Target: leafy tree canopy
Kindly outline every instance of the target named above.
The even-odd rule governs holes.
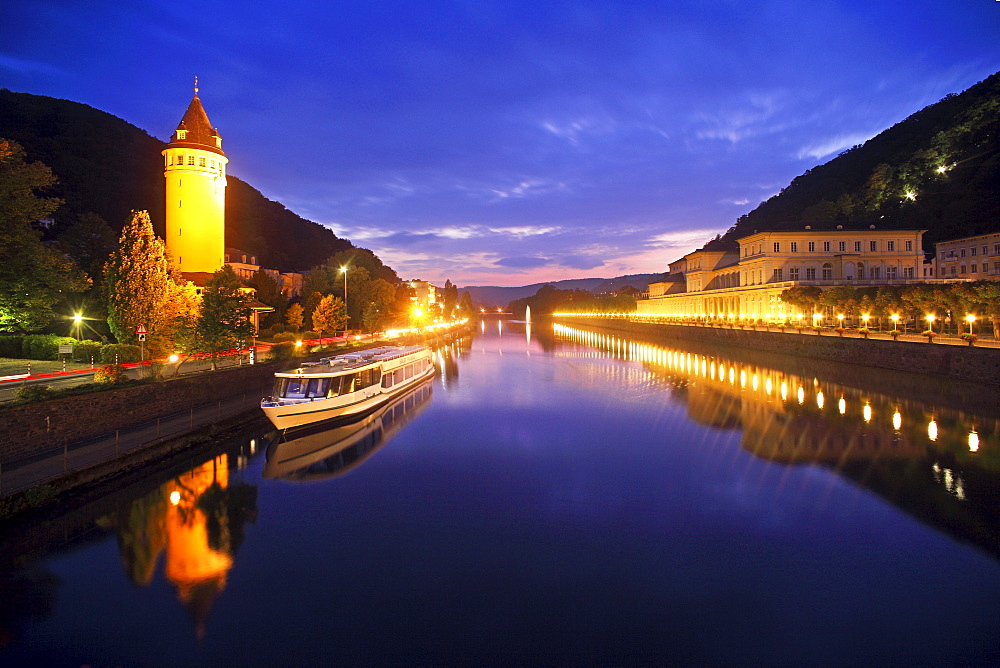
[[[51,214],[60,204],[59,200],[37,196],[35,191],[51,186],[55,180],[48,168],[40,163],[26,163],[24,151],[17,143],[0,139],[0,331],[39,331],[56,315],[55,306],[71,292],[83,292],[88,284],[85,276],[65,256],[41,244],[41,235],[32,226],[32,222]]]

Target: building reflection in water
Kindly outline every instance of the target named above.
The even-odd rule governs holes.
[[[176,588],[178,599],[193,617],[197,637],[204,637],[207,616],[216,598],[225,588],[237,549],[243,540],[245,524],[256,518],[257,487],[230,479],[229,454],[221,454],[162,484],[156,489],[132,501],[121,510],[98,520],[98,525],[116,531],[121,559],[128,575],[134,584],[144,587],[153,581],[162,554],[164,575]]]
[[[428,406],[432,397],[432,381],[428,379],[373,413],[352,421],[314,427],[294,432],[291,438],[283,438],[269,445],[263,475],[267,478],[276,478],[302,482],[322,480],[341,475],[358,466],[384,445]]]
[[[993,501],[1000,492],[1000,422],[996,411],[989,416],[935,403],[942,400],[940,395],[921,401],[839,384],[725,357],[724,353],[701,354],[555,324],[555,337],[595,349],[566,353],[576,356],[601,356],[642,363],[627,380],[621,370],[609,370],[628,386],[667,385],[672,396],[685,401],[690,418],[704,425],[722,429],[741,429],[742,447],[759,458],[786,464],[821,464],[879,493],[917,517],[980,545],[1000,558],[1000,510]]]

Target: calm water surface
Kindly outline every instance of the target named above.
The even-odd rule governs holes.
[[[1000,447],[995,400],[983,390],[798,360],[629,341],[567,327],[491,320],[474,337],[439,350],[436,379],[359,423],[284,441],[259,422],[226,444],[66,513],[1,536],[0,663],[78,665],[581,663],[901,663],[996,662],[1000,657]]]

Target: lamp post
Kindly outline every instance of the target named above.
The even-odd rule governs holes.
[[[897,325],[900,317],[898,314],[894,313],[892,314],[891,314],[890,318],[893,322],[894,326],[894,331],[898,331],[898,327]]]
[[[933,326],[936,319],[936,314],[927,314],[925,317],[928,323],[928,327],[929,331],[933,332]]]
[[[82,314],[76,313],[73,317],[73,326],[76,332],[75,338],[79,340],[80,336],[81,327],[83,318]]]
[[[966,319],[969,325],[969,335],[973,334],[973,326],[976,320],[976,316],[973,314],[967,314]]]
[[[348,295],[347,276],[349,267],[345,266],[341,266],[339,269],[340,273],[342,273],[344,277],[344,295],[345,315],[347,315],[347,299]],[[345,323],[345,339],[347,335],[347,325],[349,322],[349,316],[347,316],[347,320]]]

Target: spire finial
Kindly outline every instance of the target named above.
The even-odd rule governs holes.
[[[199,91],[198,82],[198,78],[196,75],[194,78],[194,92],[195,96],[197,96]]]

